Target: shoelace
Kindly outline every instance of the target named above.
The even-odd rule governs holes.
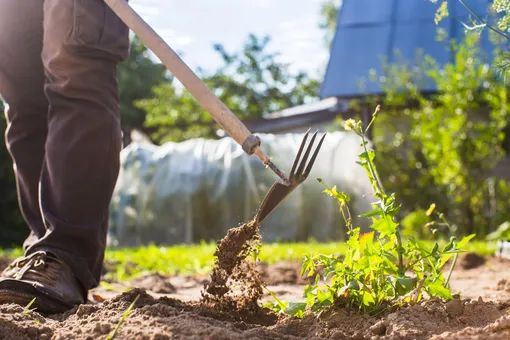
[[[14,274],[14,279],[34,279],[42,283],[49,283],[54,281],[57,276],[59,271],[58,266],[53,266],[54,261],[49,257],[47,253],[43,252],[37,252],[25,257],[20,259],[12,265],[20,269],[19,271]],[[45,270],[39,270],[43,268]]]

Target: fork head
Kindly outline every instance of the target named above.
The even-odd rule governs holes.
[[[315,132],[312,137],[309,144],[304,153],[303,157],[301,157],[304,148],[309,135],[310,128],[306,133],[303,139],[291,169],[289,177],[289,183],[287,184],[275,182],[266,195],[258,211],[256,218],[257,222],[260,223],[291,193],[294,189],[306,180],[310,173],[326,135],[325,133],[321,138],[310,159],[309,158],[312,151],[314,142],[317,136],[318,131]]]

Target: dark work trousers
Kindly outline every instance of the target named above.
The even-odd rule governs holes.
[[[119,165],[119,153],[122,147],[120,125],[117,68],[119,63],[127,58],[129,53],[129,29],[102,0],[0,0],[0,94],[7,105],[5,112],[8,124],[5,141],[14,163],[20,209],[32,233],[23,245],[27,255],[39,250],[49,251],[70,265],[85,289],[92,289],[98,285],[102,268],[107,235],[109,203],[118,177]]]

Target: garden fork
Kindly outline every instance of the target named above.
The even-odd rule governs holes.
[[[300,160],[301,155],[309,134],[310,128],[306,133],[303,139],[291,169],[287,183],[283,183],[275,182],[266,195],[257,213],[255,220],[259,225],[290,193],[296,189],[296,187],[303,183],[309,175],[326,135],[326,133],[322,136],[308,164],[306,164],[310,155],[318,130],[314,133],[301,161]]]

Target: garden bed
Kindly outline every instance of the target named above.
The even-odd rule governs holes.
[[[252,316],[233,312],[219,311],[199,301],[208,276],[167,276],[154,273],[129,282],[108,284],[108,289],[100,287],[90,292],[90,303],[76,308],[65,314],[43,317],[35,311],[24,315],[24,307],[13,305],[0,305],[0,339],[104,339],[113,331],[122,315],[139,294],[138,299],[131,313],[116,335],[121,339],[338,339],[348,338],[361,339],[510,339],[510,261],[498,258],[484,258],[471,254],[463,254],[452,277],[452,292],[462,291],[460,298],[446,303],[437,300],[428,300],[413,306],[408,306],[372,317],[341,309],[323,313],[320,317],[306,316],[302,319],[268,312],[263,315]],[[287,301],[300,301],[306,280],[299,277],[300,264],[291,262],[283,262],[270,265],[261,265],[263,280],[268,283],[268,288],[280,298]],[[273,300],[267,292],[262,298],[263,302]],[[115,291],[113,287],[130,290],[125,292]]]
[[[226,236],[216,244],[213,268],[202,266],[213,262],[202,252],[195,252],[185,259],[181,250],[174,250],[170,259],[155,255],[157,251],[136,250],[138,260],[131,256],[107,257],[103,285],[90,292],[89,302],[62,315],[44,317],[21,306],[9,305],[0,306],[0,335],[13,339],[105,339],[114,334],[123,339],[440,339],[510,339],[510,260],[499,257],[482,257],[477,252],[465,252],[473,234],[457,239],[447,218],[433,203],[425,213],[427,220],[418,230],[430,230],[429,238],[448,240],[445,245],[438,242],[423,242],[410,235],[403,235],[395,217],[401,206],[394,195],[387,194],[378,178],[374,162],[374,151],[368,150],[363,123],[349,119],[344,126],[360,136],[364,152],[359,155],[360,164],[366,171],[377,199],[372,205],[372,209],[361,215],[371,221],[370,232],[362,232],[360,227],[353,226],[349,207],[350,197],[335,187],[329,188],[320,178],[316,179],[327,188],[323,191],[336,200],[347,230],[347,239],[343,247],[330,252],[315,254],[309,249],[299,253],[301,263],[285,262],[263,263],[260,254],[274,254],[263,249],[256,219],[228,231]],[[173,261],[186,263],[198,269],[193,275],[176,274],[168,277]],[[118,323],[126,317],[125,324]],[[166,247],[160,253],[168,253]]]

